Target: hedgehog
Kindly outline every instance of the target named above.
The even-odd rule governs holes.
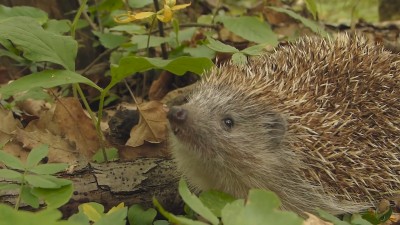
[[[171,107],[167,115],[170,129],[169,144],[178,169],[196,190],[216,189],[240,197],[245,197],[250,188],[258,188],[273,191],[280,197],[283,209],[299,212],[314,212],[317,207],[332,214],[353,213],[372,207],[379,201],[394,194],[400,188],[400,100],[400,56],[385,50],[382,46],[372,44],[360,35],[339,34],[336,38],[306,37],[249,60],[246,65],[225,64],[208,72],[189,95],[185,104]]]

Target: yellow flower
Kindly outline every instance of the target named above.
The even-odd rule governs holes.
[[[173,12],[179,10],[183,9],[191,5],[191,3],[185,4],[176,5],[176,0],[164,0],[164,8],[162,9],[157,12],[142,12],[134,14],[130,11],[129,11],[125,14],[117,15],[119,16],[114,17],[114,20],[118,23],[128,23],[137,20],[148,18],[152,16],[156,15],[159,20],[165,23],[171,21],[173,17]]]

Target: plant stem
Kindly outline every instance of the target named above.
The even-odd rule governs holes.
[[[75,16],[71,25],[71,31],[70,33],[73,38],[75,38],[76,27],[79,19],[83,12],[88,0],[83,0],[81,3],[76,15]]]

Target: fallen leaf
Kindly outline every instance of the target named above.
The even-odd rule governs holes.
[[[22,127],[22,125],[19,120],[17,120],[13,117],[13,113],[10,111],[0,108],[0,132],[2,132],[6,134],[12,134],[17,128]]]
[[[22,143],[24,148],[28,148],[31,149],[39,145],[44,144],[49,144],[48,162],[60,162],[69,163],[76,162],[79,157],[74,145],[64,138],[58,135],[53,134],[48,131],[44,130],[37,129],[33,131],[28,131],[21,129],[17,129],[16,133],[15,138]]]
[[[82,107],[80,102],[75,98],[63,98],[58,101],[55,108],[53,120],[58,126],[60,130],[60,135],[74,142],[78,151],[89,159],[99,150],[100,146],[100,141],[98,136],[94,125],[89,117],[85,113]]]
[[[160,143],[166,139],[166,134],[167,120],[165,111],[162,103],[155,101],[152,101],[140,104],[138,107],[140,114],[139,123],[132,129],[130,133],[130,137],[125,145],[136,147],[142,145],[146,141],[152,143]]]

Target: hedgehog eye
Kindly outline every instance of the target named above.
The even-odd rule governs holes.
[[[234,122],[232,118],[226,117],[228,118],[224,118],[222,121],[224,125],[227,130],[231,129],[234,125]]]

